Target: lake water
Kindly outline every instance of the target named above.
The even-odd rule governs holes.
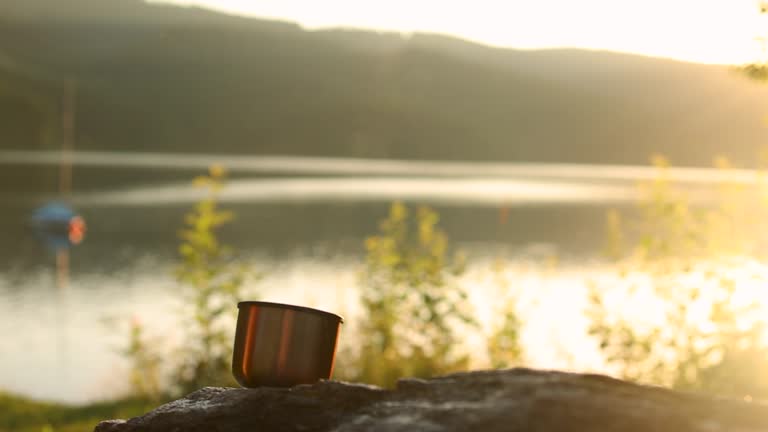
[[[226,207],[235,211],[238,217],[222,234],[263,277],[247,288],[264,300],[300,303],[346,314],[352,332],[356,316],[356,278],[363,256],[363,238],[374,232],[392,200],[433,205],[441,214],[441,223],[455,245],[470,256],[470,266],[464,280],[480,317],[490,318],[495,301],[505,288],[513,291],[526,325],[523,336],[530,366],[589,370],[601,369],[600,357],[584,334],[585,322],[581,315],[585,280],[604,271],[596,258],[602,242],[606,209],[629,206],[636,197],[635,182],[653,177],[654,169],[642,167],[384,161],[317,158],[78,153],[74,155],[75,192],[71,200],[89,223],[86,241],[71,251],[68,287],[56,287],[55,256],[26,229],[27,218],[38,205],[55,196],[57,153],[0,152],[0,234],[3,246],[0,255],[0,389],[53,400],[79,402],[113,396],[125,390],[126,367],[118,351],[126,341],[128,321],[138,318],[152,335],[172,342],[178,338],[177,314],[179,290],[171,274],[176,261],[176,233],[184,214],[200,196],[189,180],[215,161],[231,169],[232,177],[221,197]],[[715,170],[679,169],[669,175],[702,192],[724,176]],[[495,285],[490,268],[502,258],[509,289]],[[729,174],[728,180],[748,182],[755,173],[740,171]],[[468,336],[468,346],[480,342]]]

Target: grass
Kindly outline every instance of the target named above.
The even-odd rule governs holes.
[[[157,404],[146,400],[136,399],[126,399],[93,403],[87,405],[75,406],[56,403],[36,401],[25,397],[6,393],[0,391],[0,432],[91,432],[98,422],[108,419],[127,418],[138,416],[153,409]]]

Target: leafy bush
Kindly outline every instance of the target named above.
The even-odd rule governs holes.
[[[171,377],[158,377],[160,357],[157,351],[158,346],[147,341],[140,326],[133,325],[126,355],[132,363],[132,381],[135,394],[155,398],[160,394],[185,394],[204,386],[221,385],[236,385],[231,373],[231,351],[236,310],[235,304],[244,297],[245,281],[256,276],[236,259],[233,249],[220,241],[218,230],[233,219],[234,215],[219,208],[219,192],[224,187],[225,173],[222,167],[212,166],[207,175],[196,178],[193,185],[206,190],[206,195],[185,217],[183,229],[179,233],[181,240],[179,251],[181,262],[175,273],[182,289],[183,307],[180,313],[181,326],[185,331],[181,346],[174,357],[181,360],[171,366]]]
[[[185,304],[192,306],[184,317],[186,333],[180,358],[183,359],[176,372],[175,383],[183,394],[207,385],[235,385],[231,373],[231,349],[236,309],[235,304],[243,298],[244,283],[251,274],[246,267],[234,259],[234,252],[232,248],[220,242],[216,231],[235,217],[231,212],[220,210],[218,204],[218,194],[222,187],[225,175],[223,168],[213,165],[209,171],[209,175],[195,178],[194,185],[207,190],[207,197],[196,204],[194,209],[185,216],[185,229],[180,232],[181,242],[179,250],[182,261],[176,272],[177,279],[185,288]]]
[[[504,276],[504,260],[498,259],[493,262],[492,273],[495,285],[501,292],[493,294],[499,297],[493,315],[492,330],[486,341],[488,358],[491,367],[495,369],[510,367],[519,363],[522,357],[522,348],[520,344],[520,335],[522,323],[517,314],[517,301],[511,294],[510,281]]]
[[[404,204],[394,202],[387,218],[381,222],[379,234],[368,238],[366,242],[367,254],[365,268],[361,275],[361,298],[364,320],[361,325],[360,348],[355,367],[357,380],[383,385],[392,385],[398,378],[406,376],[424,377],[467,368],[469,357],[457,349],[461,344],[456,332],[461,328],[474,327],[476,323],[470,314],[466,291],[458,284],[458,278],[464,271],[464,259],[459,255],[449,257],[448,236],[437,226],[439,219],[437,213],[426,207],[419,208],[413,218]]]
[[[714,205],[697,206],[692,203],[692,194],[670,180],[667,161],[660,157],[654,160],[659,172],[655,179],[643,185],[638,214],[622,217],[616,210],[609,213],[610,252],[618,269],[617,277],[593,281],[589,298],[590,333],[596,337],[607,362],[624,378],[681,388],[739,395],[768,395],[768,376],[764,373],[768,352],[762,342],[765,324],[752,289],[765,284],[768,272],[754,259],[761,255],[766,233],[761,224],[767,214],[763,183],[756,177],[754,186],[724,181],[717,192]],[[728,163],[721,159],[716,163],[724,173],[732,172]]]
[[[161,369],[162,358],[157,351],[153,341],[148,340],[143,325],[135,318],[131,321],[128,346],[121,353],[130,360],[132,368],[129,375],[130,385],[134,396],[151,401],[159,401],[165,392]]]

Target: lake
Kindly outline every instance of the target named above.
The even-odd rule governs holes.
[[[455,246],[469,254],[470,266],[464,278],[480,317],[489,317],[499,289],[492,281],[491,266],[500,258],[526,324],[523,337],[530,366],[587,370],[600,369],[601,363],[595,348],[584,334],[585,322],[581,315],[585,280],[605,270],[599,259],[605,225],[604,216],[609,207],[630,207],[637,195],[635,182],[652,178],[656,171],[647,167],[371,160],[295,157],[258,157],[116,153],[76,153],[73,157],[75,189],[71,200],[89,224],[86,240],[71,251],[68,286],[57,287],[54,255],[25,227],[29,216],[37,206],[56,196],[57,152],[0,152],[0,235],[4,246],[0,251],[0,389],[52,400],[80,402],[113,396],[126,389],[125,365],[119,351],[127,339],[127,322],[138,319],[154,337],[174,342],[178,337],[177,309],[180,291],[171,274],[176,263],[177,232],[184,214],[201,195],[189,181],[215,162],[229,168],[232,177],[222,194],[222,203],[238,217],[221,233],[263,277],[248,287],[260,299],[304,304],[346,314],[352,332],[356,315],[356,277],[364,256],[363,239],[374,232],[392,200],[431,205],[441,213],[441,224]],[[694,193],[705,192],[726,175],[720,171],[690,168],[670,170],[670,176],[688,185]],[[734,171],[726,176],[729,181],[747,182],[755,176],[751,171]],[[468,346],[478,342],[468,337]]]

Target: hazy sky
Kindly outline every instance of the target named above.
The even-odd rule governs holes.
[[[407,32],[426,31],[450,34],[494,45],[519,48],[562,47],[578,47],[621,51],[710,63],[741,63],[761,58],[761,48],[755,37],[768,35],[768,18],[758,15],[758,0],[442,0],[155,0],[200,5],[236,13],[295,21],[308,28],[346,26]]]

